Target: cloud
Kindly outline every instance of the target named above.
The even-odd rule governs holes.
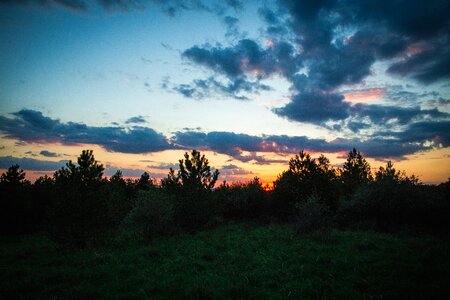
[[[56,153],[45,150],[41,151],[40,150],[40,155],[47,157],[60,157],[61,155]]]
[[[130,118],[125,121],[125,124],[133,124],[146,123],[145,117],[141,116],[135,116]]]
[[[181,55],[197,65],[228,78],[230,82],[251,77],[263,79],[276,75],[281,75],[291,83],[291,102],[285,106],[274,110],[276,114],[294,121],[323,125],[329,121],[339,121],[358,118],[364,115],[378,122],[382,119],[410,120],[435,115],[443,116],[435,112],[401,108],[397,109],[377,106],[354,106],[343,101],[344,97],[339,91],[355,84],[362,84],[365,79],[374,73],[373,67],[376,62],[383,62],[387,66],[387,74],[412,78],[422,84],[450,78],[450,47],[448,43],[450,36],[450,25],[446,11],[450,11],[450,3],[446,1],[433,1],[425,4],[419,0],[408,1],[404,0],[387,2],[346,0],[332,1],[280,1],[277,10],[267,6],[259,9],[258,13],[268,26],[265,31],[269,42],[265,48],[256,40],[242,39],[230,46],[195,45],[185,50]],[[395,94],[387,90],[385,95],[402,102],[403,106],[418,106],[416,102],[418,98],[411,92],[397,90]],[[202,96],[196,85],[185,86],[183,92],[193,98]],[[380,88],[366,92],[376,92],[359,96],[381,97],[382,93]],[[230,25],[235,25],[236,19],[229,19]],[[348,93],[344,96],[349,99],[353,96]],[[218,89],[213,93],[221,93]]]
[[[148,1],[132,0],[97,0],[98,4],[105,9],[111,11],[117,10],[124,11],[137,10],[135,9],[141,10],[145,8],[145,2],[147,2]]]
[[[13,138],[25,143],[59,143],[67,145],[82,144],[93,144],[101,146],[109,151],[128,153],[138,153],[155,152],[174,148],[169,143],[165,136],[148,127],[134,126],[128,129],[120,127],[94,127],[88,126],[82,123],[69,122],[65,123],[45,116],[38,111],[24,109],[13,114],[14,118],[8,118],[0,115],[0,130],[6,138]]]
[[[242,78],[238,78],[233,81],[230,81],[226,83],[219,81],[212,77],[205,79],[196,79],[190,84],[183,84],[175,85],[172,89],[177,92],[188,98],[201,99],[209,97],[215,97],[218,95],[229,98],[230,97],[239,100],[249,100],[248,96],[242,95],[242,92],[247,93],[255,93],[257,94],[261,91],[266,91],[271,90],[271,87],[262,83],[258,80],[254,81],[248,81]]]
[[[58,6],[75,11],[81,12],[85,12],[88,8],[85,1],[81,0],[37,0],[39,1],[33,0],[0,0],[0,4],[24,5],[36,5],[48,8],[51,8],[55,6]]]
[[[167,170],[167,171],[171,168],[175,170],[179,168],[179,164],[165,163],[160,163],[162,164],[152,165],[148,165],[148,168],[159,169],[163,170]]]
[[[22,158],[9,156],[0,157],[0,169],[6,169],[13,165],[18,164],[21,168],[25,170],[50,171],[55,171],[66,165],[67,160],[62,160],[57,162],[51,161],[40,160],[29,158]]]
[[[427,118],[438,120],[446,119],[450,118],[450,114],[438,111],[436,108],[432,109],[422,109],[419,107],[407,107],[391,106],[372,104],[374,105],[369,105],[358,103],[350,107],[351,114],[357,118],[361,119],[367,117],[375,124],[382,125],[387,123],[390,121],[396,121],[396,123],[404,125],[409,123],[414,120],[421,120]]]
[[[426,84],[441,80],[450,78],[450,47],[448,44],[448,35],[445,39],[436,41],[426,47],[422,48],[412,55],[407,56],[402,60],[391,65],[387,71],[391,74],[403,76],[408,76]]]
[[[225,165],[220,168],[220,175],[228,177],[229,176],[236,176],[245,175],[254,174],[254,173],[250,171],[232,164],[227,164],[229,165]]]
[[[228,9],[240,10],[243,6],[242,2],[237,0],[229,0],[222,2],[217,2],[197,0],[98,0],[94,1],[80,0],[0,0],[0,4],[27,5],[36,5],[44,7],[51,8],[54,6],[58,6],[75,11],[85,12],[93,8],[91,6],[93,2],[103,9],[110,12],[115,11],[129,12],[136,10],[144,10],[151,6],[157,6],[165,13],[171,16],[173,16],[182,11],[192,11],[192,10],[209,12],[221,15]]]
[[[285,106],[280,108],[275,108],[273,111],[277,114],[291,120],[320,124],[330,120],[341,120],[346,119],[349,115],[350,104],[344,101],[344,96],[337,94],[330,94],[319,91],[312,92],[308,92],[299,94],[291,98],[291,102]]]
[[[420,135],[413,137],[412,132],[410,139],[401,138],[402,133],[394,133],[390,132],[381,137],[371,137],[363,141],[359,139],[350,139],[340,138],[330,141],[323,139],[314,139],[303,136],[295,136],[275,135],[255,136],[244,134],[238,134],[230,132],[211,132],[207,133],[190,131],[186,132],[177,132],[172,139],[178,146],[190,149],[209,150],[228,155],[239,161],[246,162],[254,161],[257,164],[279,163],[281,160],[268,160],[262,156],[256,154],[260,152],[265,153],[275,153],[281,155],[297,153],[301,150],[330,153],[339,152],[346,152],[355,147],[369,157],[386,158],[394,158],[401,159],[406,155],[440,146],[436,144],[427,144],[424,140],[431,139],[439,139],[439,135],[442,131],[436,131],[426,135]],[[438,130],[442,130],[446,126],[441,126]],[[415,128],[412,125],[408,132]]]
[[[126,177],[139,177],[145,172],[149,173],[150,177],[153,178],[158,178],[162,177],[161,174],[152,173],[142,169],[125,168],[121,168],[113,165],[107,164],[105,166],[105,173],[104,171],[105,176],[111,176],[115,174],[117,170],[121,171],[123,176]]]
[[[448,131],[450,124],[448,115],[435,109],[423,110],[416,108],[405,109],[396,107],[358,104],[350,107],[349,110],[358,110],[357,114],[364,116],[374,123],[389,123],[393,117],[401,127],[392,126],[382,131],[378,131],[365,135],[364,140],[357,138],[338,138],[330,141],[302,136],[270,135],[259,136],[223,131],[204,132],[188,130],[175,132],[170,139],[150,128],[134,126],[128,129],[119,127],[93,127],[80,123],[69,122],[65,123],[43,116],[41,112],[30,110],[22,110],[13,114],[15,118],[7,118],[0,115],[0,130],[6,138],[15,139],[22,143],[38,143],[42,144],[59,143],[67,145],[84,144],[93,144],[101,146],[109,151],[128,153],[145,153],[173,149],[192,150],[190,149],[207,150],[228,155],[239,161],[260,164],[280,163],[281,159],[269,159],[260,153],[273,153],[283,156],[292,154],[303,150],[328,153],[345,152],[355,147],[370,157],[400,158],[415,152],[450,146],[450,137]],[[351,121],[348,126],[354,130],[367,129],[367,122]],[[175,165],[156,164],[148,167],[166,169]],[[43,150],[40,154],[49,157],[54,157],[58,154]]]
[[[236,18],[231,16],[226,16],[223,18],[223,22],[225,23],[227,29],[225,35],[226,37],[237,38],[240,36],[241,36],[238,25],[239,21],[240,20]]]
[[[387,135],[391,135],[397,138],[403,142],[414,143],[418,143],[425,144],[431,142],[435,145],[440,145],[444,147],[450,147],[450,121],[437,122],[430,120],[428,121],[423,121],[410,124],[407,129],[402,132],[388,133],[384,133]]]
[[[245,77],[249,75],[254,77],[265,78],[275,73],[292,74],[300,62],[296,60],[295,51],[292,45],[286,42],[275,43],[266,49],[261,48],[255,41],[248,39],[242,39],[234,47],[212,47],[208,45],[191,47],[182,53],[183,57],[190,60],[195,63],[206,67],[214,71],[225,75],[232,80],[238,77]]]

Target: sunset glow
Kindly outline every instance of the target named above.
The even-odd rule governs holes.
[[[371,89],[355,90],[348,91],[343,94],[346,101],[354,103],[364,103],[378,100],[382,97],[384,93],[384,89],[380,88],[375,88]]]
[[[338,2],[325,6],[310,6],[294,1],[197,1],[182,4],[178,1],[137,1],[134,6],[125,1],[96,1],[75,5],[76,1],[2,1],[0,7],[2,48],[0,84],[0,168],[2,172],[14,163],[19,163],[31,181],[44,174],[51,175],[69,160],[75,161],[82,149],[93,149],[95,156],[106,168],[105,175],[110,176],[119,168],[126,177],[137,177],[145,171],[155,178],[165,178],[170,167],[175,167],[185,152],[196,148],[205,154],[213,167],[222,171],[218,181],[247,181],[257,176],[270,185],[287,167],[290,158],[304,148],[316,158],[323,152],[335,167],[341,167],[347,153],[354,147],[361,151],[375,170],[389,159],[408,174],[417,174],[423,182],[436,183],[446,181],[450,176],[450,94],[448,17],[433,8],[426,24],[415,28],[416,14],[397,19],[398,4],[384,4],[390,8],[377,10],[358,2],[351,7]]]

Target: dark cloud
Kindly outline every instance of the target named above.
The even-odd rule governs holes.
[[[405,124],[406,120],[416,120],[422,117],[443,116],[436,111],[419,111],[415,108],[410,109],[373,106],[350,106],[337,91],[343,86],[362,83],[365,78],[373,73],[372,67],[376,61],[387,61],[389,74],[411,77],[422,83],[430,83],[450,77],[450,23],[448,17],[450,1],[439,1],[406,0],[382,2],[378,1],[332,0],[312,1],[281,1],[277,9],[266,7],[261,8],[257,11],[267,25],[266,33],[271,37],[268,47],[263,48],[255,40],[243,39],[228,47],[205,45],[192,47],[184,51],[182,55],[194,63],[226,76],[232,82],[238,78],[245,78],[255,74],[259,78],[267,78],[275,74],[281,75],[292,84],[292,92],[291,102],[284,106],[273,111],[279,115],[291,120],[322,125],[329,120],[335,121],[366,116],[376,123],[389,119],[398,119],[400,123]],[[394,100],[401,101],[404,106],[408,106],[405,102],[416,102],[420,96],[402,89],[391,95]],[[183,91],[191,97],[196,97],[196,87],[191,85]],[[352,123],[354,130],[358,127],[356,123]],[[282,31],[284,35],[277,35]]]
[[[237,18],[230,16],[225,16],[223,20],[227,28],[227,30],[225,36],[228,37],[238,37],[240,34],[238,26],[239,21]]]
[[[355,132],[359,132],[360,130],[367,129],[371,127],[369,124],[361,122],[350,121],[347,125],[347,126],[351,131]]]
[[[441,97],[437,100],[437,105],[442,107],[446,107],[450,106],[450,99],[446,99]]]
[[[222,3],[214,3],[210,1],[196,0],[97,0],[93,1],[81,0],[0,0],[0,4],[29,5],[37,5],[50,8],[57,5],[69,9],[76,11],[88,11],[94,2],[102,8],[108,11],[125,11],[144,10],[151,6],[157,6],[165,13],[171,16],[173,16],[182,11],[192,11],[192,10],[209,12],[221,15],[229,8],[236,10],[242,9],[242,1],[232,0],[228,0]]]
[[[295,121],[320,124],[330,120],[341,120],[347,118],[349,115],[350,104],[348,102],[344,102],[344,96],[337,94],[330,94],[319,91],[315,91],[311,92],[307,92],[299,94],[291,98],[291,102],[284,107],[273,109],[274,112],[279,115]]]
[[[239,10],[243,8],[243,1],[235,0],[225,0],[224,2],[230,7],[234,9],[235,10]]]
[[[256,93],[269,90],[270,87],[260,82],[261,79],[267,78],[274,74],[285,74],[285,76],[290,76],[297,70],[298,66],[301,62],[297,59],[294,48],[290,43],[284,42],[272,42],[271,46],[264,49],[259,46],[256,42],[248,39],[242,39],[233,47],[213,47],[206,45],[202,47],[194,46],[184,51],[182,56],[197,64],[205,67],[217,73],[224,75],[228,79],[228,83],[223,83],[215,79],[216,76],[211,76],[206,79],[197,79],[190,85],[183,84],[176,87],[176,91],[181,92],[184,96],[194,98],[201,98],[212,93],[219,94],[241,100],[246,100],[248,97],[237,94],[241,92]]]
[[[75,11],[81,12],[85,12],[88,8],[85,1],[81,0],[0,0],[0,4],[26,5],[36,5],[45,7],[50,8],[56,6],[58,6]]]
[[[450,52],[448,44],[450,24],[448,20],[448,11],[450,11],[450,2],[444,0],[440,1],[406,0],[381,2],[373,0],[367,1],[346,0],[340,1],[282,1],[283,5],[288,9],[292,18],[292,30],[301,36],[300,44],[304,47],[306,57],[310,55],[314,61],[314,56],[319,55],[319,60],[327,59],[340,48],[346,51],[338,51],[338,58],[345,62],[349,57],[345,54],[358,53],[367,55],[367,65],[372,65],[374,57],[387,58],[406,53],[408,55],[403,62],[393,64],[390,69],[390,73],[408,74],[417,79],[424,82],[430,82],[449,76],[448,59]],[[346,35],[345,29],[351,29]],[[355,60],[361,60],[361,56]]]
[[[397,138],[403,142],[414,143],[419,143],[423,144],[428,142],[432,142],[436,145],[441,145],[444,147],[450,147],[450,121],[446,121],[438,122],[429,120],[431,121],[423,121],[410,124],[405,131],[401,132],[390,133],[386,133],[386,135],[390,135]]]
[[[141,116],[135,116],[130,118],[125,121],[126,124],[133,124],[146,123],[145,117]]]
[[[220,175],[223,176],[232,176],[247,175],[252,174],[254,173],[250,171],[233,164],[228,164],[230,165],[225,165],[220,168]]]
[[[418,53],[406,57],[402,60],[391,65],[387,71],[392,74],[403,76],[410,76],[423,83],[431,83],[443,79],[450,79],[450,35],[440,40],[426,45],[416,50]]]
[[[61,155],[57,153],[52,152],[45,150],[41,150],[39,154],[46,157],[60,157]]]
[[[259,15],[268,25],[265,31],[270,36],[280,36],[285,35],[289,32],[281,17],[282,14],[279,12],[275,12],[271,9],[267,7],[263,7],[258,9],[258,13]]]
[[[122,11],[137,10],[135,9],[141,10],[145,8],[145,2],[149,2],[147,1],[133,0],[97,0],[98,4],[105,9],[111,11],[118,10]]]
[[[117,170],[121,171],[123,176],[126,177],[139,177],[145,172],[149,173],[150,177],[153,178],[158,178],[162,177],[162,174],[152,173],[142,169],[125,168],[121,168],[113,165],[107,164],[106,163],[104,174],[109,177],[115,174]]]
[[[127,129],[119,127],[93,127],[80,123],[71,122],[63,123],[58,120],[43,116],[41,112],[25,109],[13,114],[16,117],[12,119],[0,116],[0,130],[6,138],[13,138],[26,143],[52,143],[56,142],[68,145],[79,144],[94,144],[99,145],[109,151],[128,153],[140,153],[160,151],[174,148],[169,143],[165,136],[150,128],[137,126]]]
[[[255,41],[248,39],[242,39],[233,47],[213,47],[206,45],[202,47],[194,46],[184,51],[182,55],[193,62],[223,74],[232,79],[239,77],[245,77],[249,75],[260,78],[265,78],[275,73],[290,75],[299,67],[300,63],[297,59],[293,46],[290,43],[284,42],[275,43],[270,47],[266,49],[261,48]]]
[[[385,123],[400,116],[396,121],[402,125],[401,130],[397,128],[366,135],[364,140],[358,139],[338,138],[331,141],[309,138],[304,136],[269,135],[257,136],[227,132],[214,131],[208,133],[197,131],[177,131],[170,140],[163,135],[149,128],[135,126],[128,129],[117,127],[91,127],[84,124],[71,122],[65,123],[44,116],[39,112],[31,110],[23,110],[14,114],[15,118],[0,117],[0,130],[6,138],[15,139],[22,143],[60,143],[68,145],[81,144],[94,144],[102,146],[109,151],[129,153],[144,153],[172,149],[189,149],[208,150],[228,155],[239,161],[260,164],[280,163],[280,159],[268,159],[259,153],[273,153],[284,156],[292,154],[304,149],[308,151],[329,153],[336,152],[345,152],[355,147],[370,157],[395,158],[401,158],[408,154],[435,148],[450,146],[450,123],[448,115],[436,110],[405,109],[401,112],[397,111],[392,112],[388,110],[398,110],[398,107],[384,107],[374,105],[370,106],[354,106],[349,109],[359,109],[359,113],[367,117],[373,122]],[[366,123],[353,121],[349,126],[356,130],[367,127]],[[152,168],[161,168],[174,167],[174,165],[151,164]],[[54,157],[58,154],[43,150],[40,154],[49,157]]]
[[[233,81],[229,81],[228,83],[223,83],[217,80],[213,76],[206,79],[196,79],[190,84],[181,84],[173,86],[173,90],[188,98],[202,99],[208,97],[216,97],[217,95],[221,95],[225,97],[230,97],[239,100],[249,100],[248,97],[241,94],[242,92],[249,93],[255,93],[257,94],[261,91],[267,91],[272,89],[258,80],[254,81],[248,81],[242,78],[237,78]]]
[[[167,171],[171,168],[175,170],[179,168],[179,164],[161,163],[162,164],[152,165],[148,165],[148,168],[159,169],[163,170],[167,170]]]
[[[396,123],[403,125],[407,124],[414,120],[420,120],[425,118],[438,119],[443,119],[450,118],[450,114],[438,111],[436,108],[432,109],[426,109],[424,110],[419,107],[401,107],[395,106],[375,105],[377,104],[369,105],[359,103],[352,105],[351,109],[352,116],[359,118],[367,117],[375,124],[381,125],[391,121],[396,121]]]
[[[62,160],[57,162],[40,160],[29,158],[22,158],[9,156],[0,157],[0,168],[6,169],[15,164],[18,164],[21,168],[25,170],[40,171],[55,171],[66,165],[67,160]]]
[[[417,125],[412,125],[405,132],[406,136],[411,136],[407,139],[402,137],[402,133],[396,133],[390,132],[381,137],[370,137],[363,141],[359,139],[349,139],[339,138],[331,141],[327,141],[323,139],[312,139],[305,136],[287,136],[283,135],[255,136],[243,134],[238,134],[230,132],[211,132],[207,133],[190,131],[186,132],[176,132],[173,140],[178,146],[190,149],[209,150],[228,155],[239,161],[245,162],[249,162],[253,161],[257,164],[279,163],[284,160],[275,160],[272,161],[256,154],[257,152],[270,153],[275,153],[281,155],[297,153],[301,150],[330,153],[337,152],[346,152],[355,147],[369,157],[384,158],[394,158],[401,159],[406,155],[414,153],[418,151],[430,150],[434,147],[440,147],[439,144],[428,144],[424,142],[427,140],[442,140],[443,130],[447,124],[442,123],[433,123],[437,128],[428,134],[417,134],[414,136],[412,132],[417,127],[425,127],[418,122]],[[448,142],[448,133],[445,138]],[[445,147],[446,144],[440,143]]]

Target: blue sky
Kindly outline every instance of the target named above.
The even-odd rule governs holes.
[[[315,153],[327,153],[336,165],[342,162],[342,156],[353,147],[357,147],[378,166],[388,159],[395,159],[401,167],[431,182],[444,181],[450,174],[450,26],[447,15],[449,8],[448,1],[265,1],[148,1],[104,0],[94,1],[72,0],[1,0],[0,5],[0,35],[2,42],[0,54],[0,100],[1,168],[15,158],[25,163],[24,167],[37,172],[42,161],[55,163],[73,158],[83,148],[95,148],[97,156],[105,164],[131,170],[130,175],[149,169],[157,176],[163,173],[159,167],[176,162],[181,152],[194,148],[208,152],[216,167],[225,169],[224,178],[241,179],[258,176],[270,182],[285,166],[290,156],[302,149]],[[41,160],[36,164],[30,164],[30,160]],[[422,171],[428,163],[430,171]]]

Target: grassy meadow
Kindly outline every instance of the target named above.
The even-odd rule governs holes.
[[[427,237],[403,237],[371,232],[335,231],[326,234],[299,235],[290,227],[282,225],[263,225],[231,224],[193,234],[183,234],[146,240],[130,231],[112,234],[86,249],[80,250],[62,248],[43,235],[35,235],[1,238],[0,273],[0,299],[271,299],[447,299],[450,294],[450,239]]]

